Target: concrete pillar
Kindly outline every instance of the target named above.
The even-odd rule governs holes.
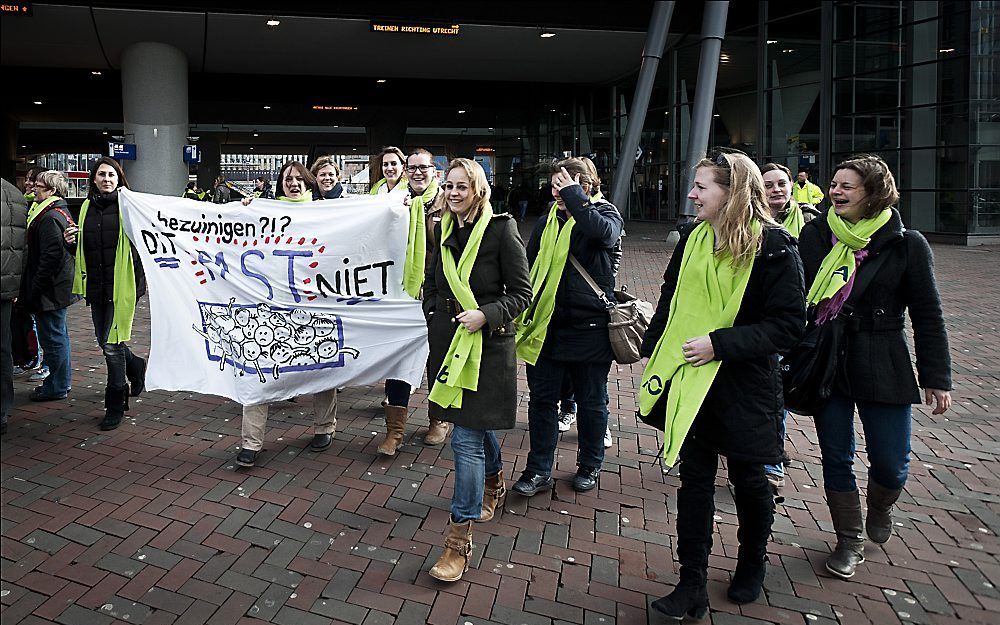
[[[137,144],[137,160],[123,163],[131,188],[138,191],[173,196],[179,195],[185,186],[189,169],[183,161],[183,149],[189,129],[188,116],[188,60],[182,51],[172,46],[156,42],[140,42],[131,45],[123,51],[121,70],[125,142]]]

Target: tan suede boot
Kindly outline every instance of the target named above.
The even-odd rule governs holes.
[[[468,569],[472,548],[472,521],[461,523],[456,523],[452,521],[449,525],[448,532],[446,537],[444,550],[434,566],[430,569],[429,574],[436,579],[449,582],[458,581]]]
[[[484,494],[481,515],[477,522],[484,522],[492,520],[494,517],[496,508],[501,505],[507,493],[503,476],[502,471],[496,475],[491,477],[486,477],[485,481]]]
[[[424,438],[424,444],[431,446],[436,446],[444,443],[448,435],[450,428],[449,423],[431,418],[429,427],[427,433]]]
[[[386,405],[384,409],[386,424],[386,433],[384,439],[379,445],[377,450],[379,454],[390,456],[394,456],[402,443],[403,435],[407,417],[408,409],[405,407]]]

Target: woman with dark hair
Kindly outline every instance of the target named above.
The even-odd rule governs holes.
[[[126,342],[130,340],[136,302],[145,292],[145,279],[139,256],[122,229],[119,201],[119,189],[129,187],[119,162],[105,155],[96,161],[90,172],[88,197],[81,207],[77,227],[70,226],[65,232],[66,243],[77,245],[73,293],[84,296],[92,312],[92,318],[98,342],[104,353],[108,369],[108,379],[105,391],[105,416],[98,426],[105,431],[117,429],[129,407],[128,396],[137,396],[144,390],[146,361],[132,353]]]
[[[244,405],[242,411],[241,447],[237,455],[236,464],[241,467],[254,467],[258,453],[262,450],[269,410],[269,403],[253,405]],[[279,174],[277,200],[291,203],[310,202],[316,198],[316,180],[303,164],[297,161],[288,161],[282,167]],[[314,424],[314,435],[309,448],[317,452],[330,448],[336,428],[337,390],[331,389],[313,394]],[[253,198],[247,197],[242,201],[244,205],[249,205]]]
[[[459,580],[468,568],[471,556],[473,522],[490,521],[506,493],[499,443],[493,430],[514,428],[516,420],[517,388],[513,320],[528,304],[531,294],[526,254],[514,220],[507,214],[494,214],[489,201],[491,193],[483,168],[471,159],[454,159],[448,168],[442,194],[446,206],[440,224],[435,226],[437,242],[426,274],[423,308],[427,318],[430,349],[429,371],[434,372],[428,400],[440,408],[439,418],[455,425],[451,440],[455,461],[455,476],[450,519],[444,550],[429,573],[437,579],[450,582]]]
[[[405,187],[407,179],[404,174],[404,166],[406,158],[401,150],[394,146],[386,146],[382,150],[372,162],[378,165],[382,178],[371,184],[369,194],[376,195],[392,192],[401,182]]]
[[[821,217],[804,226],[799,242],[804,265],[811,319],[819,326],[840,316],[850,319],[845,328],[843,366],[838,367],[831,396],[814,416],[821,453],[826,496],[837,538],[836,548],[825,564],[828,571],[839,578],[850,578],[864,558],[864,530],[872,541],[881,545],[890,539],[892,530],[891,511],[908,478],[911,426],[911,404],[921,403],[920,386],[926,405],[936,405],[932,414],[939,415],[950,409],[952,384],[948,340],[936,283],[932,251],[922,234],[905,228],[895,205],[899,197],[893,177],[886,163],[876,155],[858,155],[838,164],[829,188],[832,207]],[[863,528],[860,495],[853,470],[855,447],[855,408],[864,429],[869,466],[867,489],[867,516]],[[906,310],[911,318],[918,380],[914,376],[904,330]],[[871,280],[856,300],[849,300],[858,275]]]
[[[770,217],[762,178],[755,163],[742,153],[723,153],[697,163],[693,186],[688,195],[697,210],[696,222],[680,226],[681,237],[668,263],[657,309],[644,338],[640,354],[650,358],[643,373],[638,400],[643,420],[663,422],[665,463],[672,465],[680,458],[680,487],[677,494],[677,556],[680,563],[680,580],[671,593],[651,603],[653,609],[679,621],[686,614],[699,619],[708,611],[707,571],[713,540],[714,499],[719,455],[725,456],[738,520],[739,557],[726,595],[737,604],[749,603],[759,598],[766,569],[767,546],[773,520],[773,497],[763,467],[780,459],[777,430],[783,404],[777,354],[797,343],[806,323],[801,263],[793,238]]]
[[[328,156],[320,156],[313,164],[310,168],[310,173],[315,177],[317,189],[319,193],[317,199],[335,199],[347,196],[347,192],[340,181],[341,173],[340,167],[332,157]]]
[[[605,454],[604,440],[608,425],[607,379],[614,358],[608,332],[609,315],[605,304],[578,269],[583,267],[608,301],[614,301],[614,250],[622,234],[623,221],[618,209],[595,191],[600,182],[580,158],[571,158],[554,163],[551,179],[551,206],[547,214],[537,221],[527,244],[527,255],[531,262],[532,304],[517,320],[517,353],[528,364],[526,372],[529,391],[528,412],[530,447],[524,471],[511,489],[527,497],[554,488],[553,470],[559,433],[559,406],[568,377],[572,384],[577,410],[578,448],[576,474],[571,483],[577,492],[596,489]]]

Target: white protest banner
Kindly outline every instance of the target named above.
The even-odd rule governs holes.
[[[342,199],[300,203],[255,199],[248,207],[236,202],[220,205],[122,190],[119,195],[125,231],[139,252],[148,284],[151,324],[151,345],[146,383],[148,389],[185,390],[223,396],[243,404],[258,404],[345,386],[372,384],[386,378],[400,379],[415,387],[420,384],[428,353],[426,327],[420,304],[402,290],[409,210],[397,195],[352,196]]]

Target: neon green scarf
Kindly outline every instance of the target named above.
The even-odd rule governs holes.
[[[29,209],[27,215],[27,227],[30,227],[35,218],[47,207],[60,198],[55,195],[53,195],[39,203],[33,203]]]
[[[106,341],[113,344],[130,340],[136,301],[136,288],[135,273],[130,243],[123,230],[119,206],[119,222],[118,241],[115,255],[114,272],[114,282],[112,287],[113,303],[113,322]],[[72,293],[86,297],[87,272],[83,241],[84,226],[90,202],[87,198],[81,207],[79,217],[74,280]]]
[[[790,200],[790,205],[782,224],[783,226],[793,237],[798,238],[805,223],[803,211],[799,205],[795,200]]]
[[[676,288],[670,303],[668,322],[643,373],[639,397],[640,413],[649,415],[669,382],[665,408],[664,459],[669,466],[675,464],[683,442],[711,387],[722,363],[716,360],[695,368],[684,360],[682,345],[691,338],[707,335],[714,330],[731,327],[740,308],[754,262],[745,267],[734,268],[730,254],[719,255],[714,253],[715,235],[711,225],[704,221],[691,232],[684,249]],[[755,220],[753,229],[759,233],[761,225]]]
[[[891,208],[886,208],[874,217],[860,220],[854,225],[843,219],[831,208],[827,213],[827,222],[838,241],[823,260],[807,296],[807,304],[812,306],[832,297],[846,284],[855,271],[857,263],[854,252],[865,248],[870,242],[871,236],[889,221],[892,213]]]
[[[435,177],[422,194],[411,198],[406,258],[404,266],[403,281],[404,290],[415,299],[419,298],[425,275],[426,247],[426,226],[425,203],[433,201],[437,194],[439,186]]]
[[[296,199],[289,198],[286,196],[280,196],[275,199],[286,202],[295,203],[299,203],[315,201],[311,191],[301,197]]]
[[[436,377],[428,399],[445,408],[461,408],[464,390],[477,391],[482,354],[483,338],[482,330],[472,333],[459,323],[441,368]],[[449,286],[464,310],[478,310],[478,304],[469,284],[469,280],[485,231],[493,216],[491,205],[487,203],[481,212],[463,252],[456,264],[453,251],[443,244],[453,232],[455,219],[450,211],[445,212],[441,224],[442,230],[440,248],[443,270]]]
[[[34,202],[36,196],[34,192],[24,193],[24,197],[27,202]]]
[[[371,195],[378,195],[380,187],[388,184],[386,178],[381,178],[374,186],[369,193]],[[407,180],[404,176],[399,179],[396,186],[392,190],[394,191],[400,184],[404,189],[408,188],[408,184]]]
[[[558,204],[553,201],[541,238],[538,254],[531,268],[532,300],[531,305],[515,320],[517,356],[532,366],[536,363],[545,341],[548,326],[554,311],[556,294],[569,254],[570,241],[575,219],[571,216],[560,229],[558,214]]]

